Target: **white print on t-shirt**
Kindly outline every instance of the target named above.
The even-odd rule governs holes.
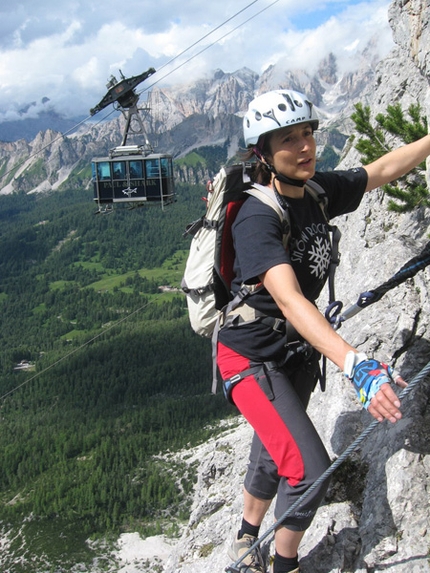
[[[331,255],[331,246],[326,234],[326,228],[324,223],[310,225],[303,230],[299,239],[295,241],[291,255],[291,262],[303,263],[304,259],[308,261],[310,273],[320,279],[324,278],[325,274],[330,263]]]
[[[321,237],[317,237],[314,246],[312,246],[309,252],[309,257],[310,261],[314,261],[316,263],[310,265],[311,270],[311,274],[315,275],[321,279],[324,277],[326,269],[327,269],[330,263],[331,253],[331,246],[328,240]]]

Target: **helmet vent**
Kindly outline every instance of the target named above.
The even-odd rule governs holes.
[[[248,110],[243,121],[245,145],[248,147],[257,145],[260,137],[264,134],[271,132],[280,127],[300,124],[309,122],[314,130],[318,128],[318,117],[315,109],[305,94],[291,90],[283,90],[279,89],[258,96],[249,103]]]

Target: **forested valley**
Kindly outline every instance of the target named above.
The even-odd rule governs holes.
[[[118,208],[108,215],[97,214],[88,190],[76,189],[46,194],[0,196],[0,305],[1,309],[0,356],[1,431],[0,436],[0,520],[3,531],[29,520],[39,523],[58,521],[58,532],[73,529],[87,537],[132,530],[150,534],[187,517],[187,497],[195,477],[179,467],[167,467],[156,454],[198,443],[211,433],[211,424],[233,412],[221,395],[211,395],[211,343],[194,334],[189,326],[185,297],[179,288],[190,239],[182,237],[186,225],[204,212],[203,188],[179,186],[177,203],[167,208]]]

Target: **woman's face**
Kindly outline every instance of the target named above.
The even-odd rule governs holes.
[[[294,126],[290,126],[276,130],[271,134],[269,142],[269,152],[265,157],[275,168],[277,172],[294,179],[302,180],[306,180],[310,178],[315,174],[316,158],[316,143],[313,134],[312,126],[308,123],[305,123]]]

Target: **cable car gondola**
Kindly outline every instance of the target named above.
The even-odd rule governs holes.
[[[100,206],[112,203],[142,203],[167,205],[175,201],[172,159],[170,155],[154,153],[147,154],[140,146],[121,146],[111,150],[109,157],[96,158],[92,159],[92,170],[94,190],[94,198]]]
[[[94,191],[94,199],[98,204],[100,212],[111,209],[113,203],[127,203],[136,205],[152,204],[164,206],[173,203],[175,199],[173,168],[173,159],[171,155],[154,152],[146,136],[140,112],[137,106],[139,96],[134,89],[137,85],[156,71],[151,67],[146,73],[126,79],[120,71],[122,80],[118,81],[113,75],[107,85],[108,92],[98,105],[89,111],[93,115],[111,103],[116,104],[126,118],[126,124],[121,145],[110,150],[108,157],[92,158],[92,176]],[[144,144],[138,145],[126,145],[129,133],[140,134],[144,137]]]

